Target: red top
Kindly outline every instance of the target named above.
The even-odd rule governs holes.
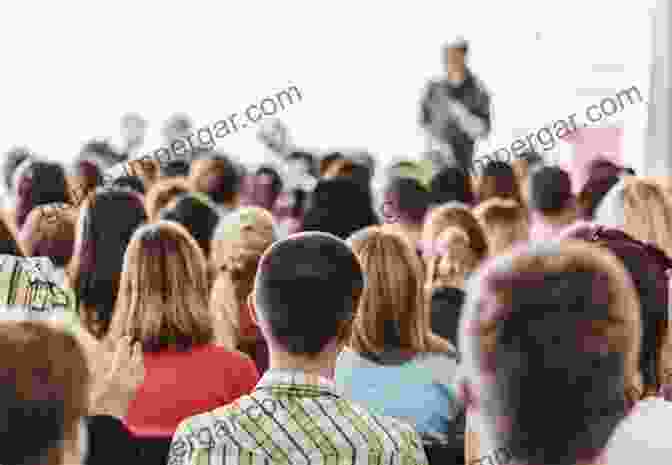
[[[216,345],[206,345],[193,348],[185,353],[172,350],[144,353],[145,379],[129,406],[124,422],[131,432],[140,436],[172,436],[180,422],[188,417],[223,406],[252,391],[260,378],[254,363],[250,358],[238,352],[232,352]]]

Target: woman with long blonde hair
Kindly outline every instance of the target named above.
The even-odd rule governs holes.
[[[137,229],[126,251],[117,304],[107,340],[115,341],[128,336],[142,344],[145,360],[146,377],[128,411],[125,421],[130,430],[140,436],[171,436],[181,420],[226,404],[251,391],[258,380],[257,370],[249,358],[234,350],[229,331],[222,318],[212,314],[208,307],[208,283],[205,257],[196,242],[182,226],[173,222],[162,221]]]
[[[460,409],[450,388],[457,366],[457,356],[452,345],[447,341],[432,333],[423,288],[424,278],[420,259],[402,238],[376,227],[369,227],[353,235],[349,241],[365,272],[366,284],[353,322],[350,342],[338,358],[335,373],[336,382],[343,388],[349,397],[384,415],[403,418],[424,433],[447,433]]]
[[[232,323],[237,348],[248,354],[254,359],[260,374],[266,371],[268,364],[268,348],[259,329],[251,318],[248,297],[252,291],[255,277],[260,259],[264,252],[277,238],[273,217],[269,211],[259,207],[243,207],[231,213],[224,218],[216,231],[213,239],[211,260],[217,274],[211,293],[210,305],[213,313],[222,314]]]

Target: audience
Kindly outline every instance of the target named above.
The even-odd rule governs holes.
[[[423,222],[430,205],[430,193],[417,179],[407,178],[393,178],[384,189],[382,214],[386,224],[385,229],[391,232],[397,233],[406,240],[410,247],[421,254],[421,237]]]
[[[139,226],[148,220],[142,200],[136,193],[116,188],[100,188],[90,194],[84,202],[79,216],[72,261],[68,274],[69,285],[77,294],[80,316],[85,327],[98,339],[102,339],[107,332],[112,316],[119,289],[124,254],[132,234]]]
[[[346,239],[354,232],[365,227],[379,224],[379,220],[373,208],[369,193],[353,180],[345,178],[335,178],[335,179],[319,181],[309,201],[309,205],[305,213],[302,226],[304,231],[318,231],[330,233],[342,239]]]
[[[212,290],[210,304],[213,312],[224,313],[233,326],[237,348],[252,356],[261,375],[268,369],[268,348],[259,329],[252,319],[248,299],[253,287],[253,283],[260,259],[264,252],[277,238],[273,217],[269,211],[256,207],[243,207],[225,218],[217,228],[213,242],[212,262],[218,273]]]
[[[279,173],[273,167],[264,165],[258,168],[252,180],[251,204],[268,210],[272,212],[283,189],[283,181]]]
[[[191,165],[189,181],[193,191],[206,194],[215,205],[219,214],[223,216],[238,208],[240,190],[242,183],[242,176],[236,164],[225,155],[215,154],[209,154],[196,159]]]
[[[579,213],[569,174],[559,167],[549,166],[542,166],[531,173],[528,182],[530,221],[530,228],[529,235],[531,240],[538,241],[544,241],[554,238],[558,233],[578,219]]]
[[[256,461],[298,463],[306,460],[316,464],[339,463],[404,463],[425,465],[427,460],[417,433],[403,422],[373,414],[340,394],[332,379],[337,356],[348,337],[359,299],[364,289],[364,275],[358,260],[346,244],[332,235],[321,233],[303,233],[276,243],[265,252],[260,261],[250,302],[252,315],[257,321],[268,344],[270,353],[270,368],[264,375],[253,392],[233,403],[183,421],[174,436],[169,463],[252,463]],[[315,299],[307,298],[307,289]]]
[[[355,234],[348,240],[361,264],[367,280],[353,323],[350,341],[336,362],[335,380],[347,397],[364,405],[380,414],[399,418],[411,424],[420,433],[448,433],[460,407],[450,386],[454,383],[457,366],[457,355],[454,347],[447,341],[432,333],[424,295],[422,265],[414,251],[400,238],[372,226]]]
[[[41,208],[32,209],[18,235],[19,244],[27,257],[35,256],[48,257],[54,266],[59,276],[57,285],[62,286],[66,284],[66,273],[73,255],[75,239],[75,229],[77,218],[77,212],[63,204],[48,204]]]
[[[163,209],[159,215],[161,219],[173,221],[178,223],[185,227],[201,249],[205,257],[210,257],[211,243],[214,231],[219,221],[219,216],[215,207],[205,194],[184,194],[177,197],[171,207]]]
[[[125,422],[133,433],[140,436],[171,436],[181,419],[227,404],[253,389],[258,379],[258,374],[252,360],[233,350],[229,328],[222,326],[222,319],[214,319],[207,306],[208,288],[205,257],[194,240],[185,229],[176,223],[160,221],[140,228],[134,234],[126,251],[118,298],[107,339],[113,342],[127,336],[142,344],[146,374],[145,379],[129,406]],[[182,380],[188,380],[188,388]]]
[[[492,198],[496,197],[513,200],[523,206],[522,195],[517,175],[511,165],[502,161],[492,161],[485,166],[479,180],[477,197],[479,202],[483,202]]]
[[[17,198],[16,203],[16,209],[14,217],[17,230],[23,226],[30,211],[39,206],[51,203],[70,203],[69,189],[64,168],[60,164],[43,161],[30,161],[20,173],[16,181]]]
[[[170,205],[181,195],[190,193],[190,187],[186,179],[181,177],[171,177],[171,178],[159,180],[150,190],[146,195],[145,204],[149,218],[154,221],[159,218],[161,210]]]
[[[78,205],[84,200],[89,193],[104,184],[104,180],[99,166],[92,160],[84,160],[77,161],[71,171],[69,178],[69,185],[73,204]]]
[[[449,166],[444,168],[433,176],[430,183],[431,196],[433,205],[438,206],[450,202],[459,202],[471,206],[475,205],[476,201],[472,186],[471,177],[458,167]]]
[[[672,256],[672,202],[659,185],[649,181],[632,177],[625,177],[610,190],[599,205],[596,212],[595,219],[598,223],[622,230],[637,239],[654,245],[663,250],[668,256]]]
[[[635,290],[625,270],[616,258],[589,245],[568,242],[520,249],[485,266],[469,284],[466,302],[460,324],[459,342],[464,364],[463,394],[468,407],[470,424],[477,436],[477,442],[468,441],[467,463],[484,458],[507,454],[510,462],[551,465],[569,465],[607,463],[600,459],[611,435],[627,413],[624,395],[630,387],[639,387],[641,380],[637,369],[640,339],[639,308]],[[559,399],[548,399],[558,393]]]
[[[487,238],[489,250],[492,255],[497,255],[505,252],[515,245],[522,242],[526,242],[529,238],[529,224],[526,210],[518,203],[511,199],[504,199],[495,197],[481,203],[472,211],[474,215],[480,223]]]

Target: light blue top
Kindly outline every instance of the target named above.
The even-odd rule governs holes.
[[[367,407],[374,413],[399,418],[411,424],[421,433],[445,433],[449,431],[452,421],[462,408],[456,397],[454,383],[458,367],[456,359],[447,354],[425,354],[399,364],[379,364],[363,357],[347,347],[339,356],[336,363],[335,382],[346,397]]]

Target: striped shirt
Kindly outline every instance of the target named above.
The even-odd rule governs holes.
[[[168,465],[251,465],[255,464],[320,465],[426,465],[427,460],[420,438],[411,427],[395,419],[375,415],[339,395],[332,380],[295,371],[269,370],[262,378],[253,392],[224,407],[186,419],[179,425],[171,444]]]

